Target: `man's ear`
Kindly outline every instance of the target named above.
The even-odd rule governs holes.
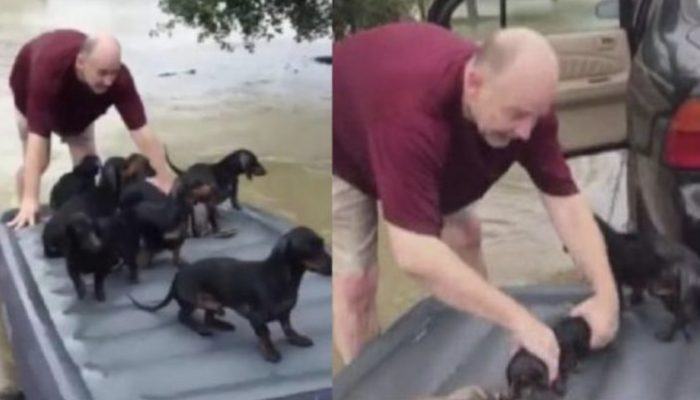
[[[86,56],[84,53],[80,52],[79,52],[76,58],[76,60],[75,64],[77,68],[81,70],[84,68],[86,61]]]
[[[475,69],[472,69],[466,73],[465,78],[465,89],[466,95],[472,98],[476,98],[479,94],[483,86],[484,81],[484,77],[483,72]]]

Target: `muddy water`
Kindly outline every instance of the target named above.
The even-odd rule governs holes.
[[[269,43],[260,43],[255,53],[249,54],[240,46],[232,53],[223,52],[213,43],[197,44],[195,31],[185,28],[177,29],[172,36],[149,37],[149,31],[167,18],[158,9],[156,0],[95,0],[88,2],[76,0],[4,0],[0,14],[0,130],[6,139],[0,141],[0,209],[15,205],[13,175],[20,160],[20,144],[14,124],[12,99],[6,82],[15,54],[23,43],[40,32],[58,28],[75,28],[87,32],[112,31],[122,42],[124,62],[130,67],[145,104],[151,126],[167,145],[173,159],[182,166],[195,161],[215,160],[235,148],[246,147],[259,154],[270,171],[268,177],[241,184],[242,199],[317,229],[330,239],[330,86],[331,68],[313,62],[313,57],[330,53],[330,40],[298,44],[287,34]],[[131,152],[134,147],[116,112],[112,109],[96,126],[99,153],[106,156]],[[50,186],[71,165],[67,149],[54,139],[51,165],[42,182],[42,195],[45,200]],[[234,36],[233,44],[241,41]]]

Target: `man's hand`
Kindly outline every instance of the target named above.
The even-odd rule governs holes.
[[[592,349],[599,349],[605,346],[613,340],[617,333],[619,325],[619,301],[616,294],[610,295],[596,294],[581,303],[571,311],[571,316],[584,318],[591,328],[591,340],[590,344]]]
[[[154,177],[149,179],[148,181],[155,186],[162,192],[166,194],[170,193],[174,183],[176,176],[171,173],[166,174],[159,174]]]
[[[608,344],[616,334],[619,322],[619,301],[602,234],[594,220],[592,212],[581,194],[566,196],[557,196],[543,195],[544,204],[553,222],[555,228],[576,265],[584,271],[596,294],[573,309],[571,315],[584,318],[591,328],[591,348],[598,349]]]
[[[39,203],[36,199],[30,198],[24,198],[21,203],[20,207],[17,214],[15,216],[12,221],[7,224],[8,226],[17,230],[26,226],[30,226],[34,225],[37,221],[37,216],[39,209]]]
[[[535,318],[530,315],[527,315],[513,326],[512,334],[517,344],[525,349],[540,359],[546,364],[548,371],[550,384],[557,379],[559,371],[559,361],[560,349],[557,341],[552,329]]]
[[[131,136],[140,152],[149,159],[150,164],[156,172],[156,176],[148,180],[151,183],[164,193],[169,193],[174,183],[176,176],[167,163],[165,155],[165,148],[158,138],[150,129],[146,124],[144,126],[136,130],[131,131]]]

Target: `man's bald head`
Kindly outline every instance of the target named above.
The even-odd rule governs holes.
[[[524,28],[509,28],[496,33],[486,40],[465,70],[464,104],[468,115],[475,120],[486,140],[495,147],[502,147],[514,139],[527,140],[538,118],[547,113],[554,100],[559,74],[559,69],[556,53],[546,39],[537,32]]]
[[[547,71],[558,74],[558,65],[556,54],[550,44],[541,34],[526,28],[508,28],[495,33],[488,38],[482,45],[475,58],[475,67],[481,68],[498,75],[505,73],[514,67],[524,63],[535,63],[547,67]]]
[[[121,47],[118,41],[114,36],[105,33],[101,33],[88,37],[82,44],[76,60],[76,69],[79,79],[89,86],[92,91],[98,94],[101,94],[107,91],[117,77],[121,68]]]
[[[121,55],[121,47],[117,39],[112,35],[105,33],[101,33],[89,37],[85,40],[80,49],[80,53],[89,57],[93,56],[98,57],[107,57],[120,59]]]

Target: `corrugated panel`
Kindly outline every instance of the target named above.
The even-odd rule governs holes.
[[[464,386],[477,385],[491,391],[506,391],[505,369],[510,355],[510,342],[502,330],[449,308],[431,298],[420,303],[404,316],[384,335],[369,346],[356,361],[338,375],[334,381],[334,400],[362,399],[405,400],[430,395],[446,395]],[[569,376],[567,400],[696,400],[700,398],[700,382],[697,378],[697,372],[700,368],[700,330],[697,322],[689,329],[695,340],[687,343],[679,332],[674,343],[659,343],[654,336],[655,332],[666,327],[671,318],[655,300],[649,300],[643,304],[623,312],[620,333],[612,346],[585,359],[577,372]],[[537,314],[548,320],[564,315],[574,303],[585,297],[585,290],[574,287],[528,287],[512,290],[513,294]]]
[[[270,324],[273,338],[283,357],[279,364],[267,363],[258,353],[255,336],[247,321],[228,311],[225,319],[237,326],[236,332],[216,332],[213,337],[203,338],[177,322],[178,306],[174,303],[154,314],[134,309],[126,295],[130,294],[143,302],[152,302],[164,298],[176,269],[170,263],[170,253],[165,253],[155,259],[154,266],[141,272],[141,284],[127,285],[126,270],[111,274],[106,283],[107,302],[99,303],[92,299],[92,279],[87,277],[89,300],[78,302],[62,258],[50,260],[43,258],[39,226],[20,231],[17,236],[3,227],[0,236],[4,258],[2,276],[14,280],[11,292],[30,294],[24,301],[8,301],[9,321],[21,319],[11,314],[23,313],[30,317],[19,326],[13,326],[13,340],[33,334],[45,345],[16,346],[25,352],[17,356],[22,373],[24,386],[52,375],[64,375],[50,379],[57,387],[50,400],[61,398],[76,400],[83,397],[97,400],[172,399],[185,400],[262,399],[295,396],[327,398],[330,392],[331,378],[331,291],[329,278],[307,273],[302,283],[299,301],[291,317],[298,331],[311,337],[316,345],[310,348],[297,348],[286,343],[278,324]],[[245,209],[243,213],[222,210],[222,229],[234,227],[240,232],[231,239],[189,239],[183,249],[183,258],[190,261],[213,256],[230,256],[242,259],[261,259],[267,256],[275,241],[289,226],[278,219],[260,211]],[[41,352],[41,357],[31,357],[28,352]]]

